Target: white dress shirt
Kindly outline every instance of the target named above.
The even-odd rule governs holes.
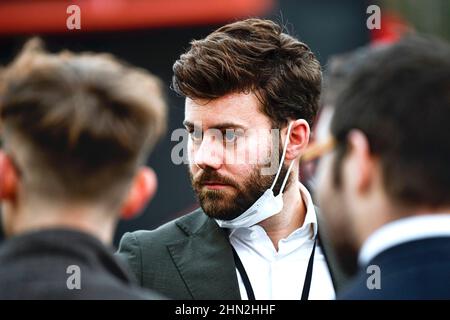
[[[307,267],[317,232],[317,219],[314,206],[308,190],[300,183],[300,190],[307,209],[303,226],[297,229],[286,238],[279,241],[277,251],[264,229],[258,225],[247,228],[240,228],[232,230],[229,235],[231,243],[242,261],[257,300],[300,300],[304,283]],[[309,296],[309,300],[328,299],[335,299],[335,293],[328,267],[319,244],[317,245],[314,260],[312,278]],[[248,300],[247,293],[239,271],[236,269],[242,299]]]
[[[364,243],[360,251],[359,258],[359,263],[361,266],[365,266],[380,253],[390,248],[406,242],[428,238],[445,236],[446,237],[450,237],[450,214],[440,214],[436,213],[399,219],[389,223],[383,226],[370,235],[368,239]]]

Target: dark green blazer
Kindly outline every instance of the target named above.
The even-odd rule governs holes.
[[[138,231],[125,234],[121,240],[118,252],[119,256],[127,261],[130,268],[137,280],[143,287],[152,289],[172,299],[225,300],[237,300],[241,299],[231,246],[225,231],[218,226],[214,219],[207,216],[200,208],[196,211],[170,222],[152,231]],[[330,251],[321,227],[319,227],[319,242],[329,265],[335,289],[339,289],[344,279],[343,274],[338,270],[334,259]]]

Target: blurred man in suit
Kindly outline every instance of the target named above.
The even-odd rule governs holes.
[[[324,213],[330,235],[343,266],[347,269],[353,269],[358,262],[360,271],[354,281],[339,297],[345,299],[450,299],[450,136],[446,122],[450,117],[450,44],[434,39],[412,36],[373,55],[355,70],[339,95],[329,129],[329,136],[319,137],[319,144],[330,148],[322,148],[323,157],[319,165],[318,199]]]
[[[173,86],[178,93],[186,97],[184,124],[189,134],[188,147],[190,173],[193,187],[202,207],[153,231],[142,231],[126,234],[121,241],[119,253],[127,259],[132,269],[143,286],[155,289],[174,299],[333,299],[339,278],[326,247],[326,238],[320,225],[319,216],[308,191],[299,181],[299,159],[308,145],[311,126],[316,115],[321,87],[321,66],[306,44],[283,32],[283,28],[270,20],[248,19],[223,26],[204,39],[192,42],[191,48],[174,63]]]
[[[158,80],[146,71],[126,66],[108,54],[73,54],[69,52],[50,54],[44,51],[38,39],[32,39],[10,65],[1,71],[0,90],[0,118],[3,146],[0,152],[0,197],[4,230],[9,239],[0,248],[0,299],[135,299],[158,298],[156,294],[143,291],[133,284],[129,275],[110,252],[109,247],[119,215],[130,218],[143,207],[156,190],[156,177],[152,169],[142,166],[150,150],[164,130],[166,108]]]

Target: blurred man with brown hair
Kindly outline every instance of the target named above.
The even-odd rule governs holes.
[[[450,117],[450,44],[434,38],[414,35],[406,37],[397,43],[372,54],[358,66],[346,80],[338,95],[327,135],[320,137],[318,144],[324,146],[318,172],[318,197],[333,244],[342,266],[350,273],[359,268],[359,272],[351,285],[337,297],[347,299],[450,299],[450,132],[446,122]]]
[[[110,245],[119,216],[130,217],[139,212],[156,191],[156,174],[149,168],[143,166],[148,154],[165,129],[166,107],[158,79],[144,70],[128,67],[109,54],[76,53],[64,52],[52,55],[44,51],[38,38],[27,43],[17,58],[1,72],[0,89],[0,120],[3,145],[0,155],[0,197],[5,233],[9,238],[0,249],[0,299],[133,299],[158,298],[156,294],[144,292],[134,286],[128,274],[106,247]]]

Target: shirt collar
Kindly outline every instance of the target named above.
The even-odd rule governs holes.
[[[380,253],[390,248],[406,242],[427,238],[441,236],[450,236],[450,214],[429,214],[405,218],[399,219],[386,224],[370,235],[361,248],[358,261],[361,266],[365,266]]]

